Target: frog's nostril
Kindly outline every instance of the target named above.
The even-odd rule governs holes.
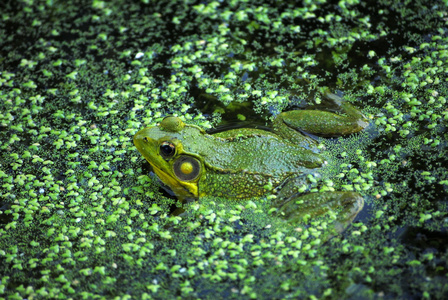
[[[142,139],[146,142],[148,142],[148,139],[149,138],[145,137]]]

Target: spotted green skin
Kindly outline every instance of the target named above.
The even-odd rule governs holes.
[[[315,152],[317,142],[302,132],[325,136],[333,136],[350,134],[361,130],[369,124],[358,110],[335,95],[327,94],[327,98],[334,103],[337,108],[343,115],[328,111],[310,110],[301,110],[285,112],[278,115],[274,122],[272,132],[258,129],[244,128],[229,130],[211,135],[196,126],[185,124],[177,117],[169,117],[164,119],[159,126],[144,128],[134,136],[134,142],[137,148],[156,170],[159,177],[180,199],[197,198],[209,195],[231,199],[244,199],[275,193],[278,197],[272,202],[281,214],[292,220],[304,214],[319,215],[330,209],[343,208],[347,225],[363,207],[363,199],[358,193],[344,192],[299,194],[298,187],[305,183],[307,174],[318,176],[318,171],[325,163],[323,156]],[[198,177],[187,182],[175,177],[172,162],[181,156],[192,157],[199,162],[200,168]],[[171,158],[162,157],[160,147],[163,142],[176,142],[176,152]]]
[[[241,199],[264,195],[279,186],[290,178],[300,177],[323,165],[324,160],[320,155],[291,143],[279,136],[266,131],[246,128],[247,129],[238,129],[216,134],[207,139],[207,143],[189,144],[189,150],[199,153],[205,162],[206,175],[200,185],[200,191],[207,195],[211,195],[236,199]]]

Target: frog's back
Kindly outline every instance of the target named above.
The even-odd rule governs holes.
[[[293,173],[298,171],[303,168],[317,168],[322,166],[323,161],[320,155],[312,152],[312,151],[293,144],[271,132],[257,129],[245,128],[243,129],[231,130],[212,135],[205,135],[207,141],[191,145],[189,151],[199,154],[209,166],[215,168],[232,170],[236,171],[243,170],[265,174],[284,173]]]

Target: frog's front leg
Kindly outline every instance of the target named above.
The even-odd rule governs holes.
[[[312,219],[332,211],[337,213],[337,219],[332,223],[335,233],[340,233],[347,228],[362,209],[364,205],[364,200],[358,193],[352,192],[326,192],[322,193],[311,193],[289,198],[285,201],[273,204],[278,207],[276,214],[284,219],[290,224],[298,224],[306,222],[308,218],[312,220]]]
[[[313,134],[320,136],[338,136],[350,134],[360,131],[368,126],[368,122],[361,112],[349,103],[334,94],[328,93],[322,95],[328,100],[332,102],[336,105],[338,111],[345,115],[340,115],[329,111],[311,110],[297,110],[284,112],[278,115],[274,122],[274,129],[283,135],[285,131],[285,127]]]

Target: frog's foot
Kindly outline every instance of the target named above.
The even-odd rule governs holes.
[[[333,212],[337,214],[336,220],[333,221],[332,226],[336,234],[343,232],[347,228],[362,209],[364,204],[364,200],[358,193],[352,192],[327,192],[325,193],[311,193],[292,198],[280,204],[278,209],[277,214],[283,218],[289,223],[295,224],[306,223],[309,218],[311,219]]]
[[[328,111],[314,110],[296,110],[284,112],[278,115],[274,122],[274,127],[276,131],[282,131],[281,127],[282,125],[296,130],[320,136],[339,136],[346,135],[361,131],[368,126],[367,120],[361,112],[348,102],[334,94],[326,93],[323,96],[334,104],[337,112],[343,113],[343,115]]]

